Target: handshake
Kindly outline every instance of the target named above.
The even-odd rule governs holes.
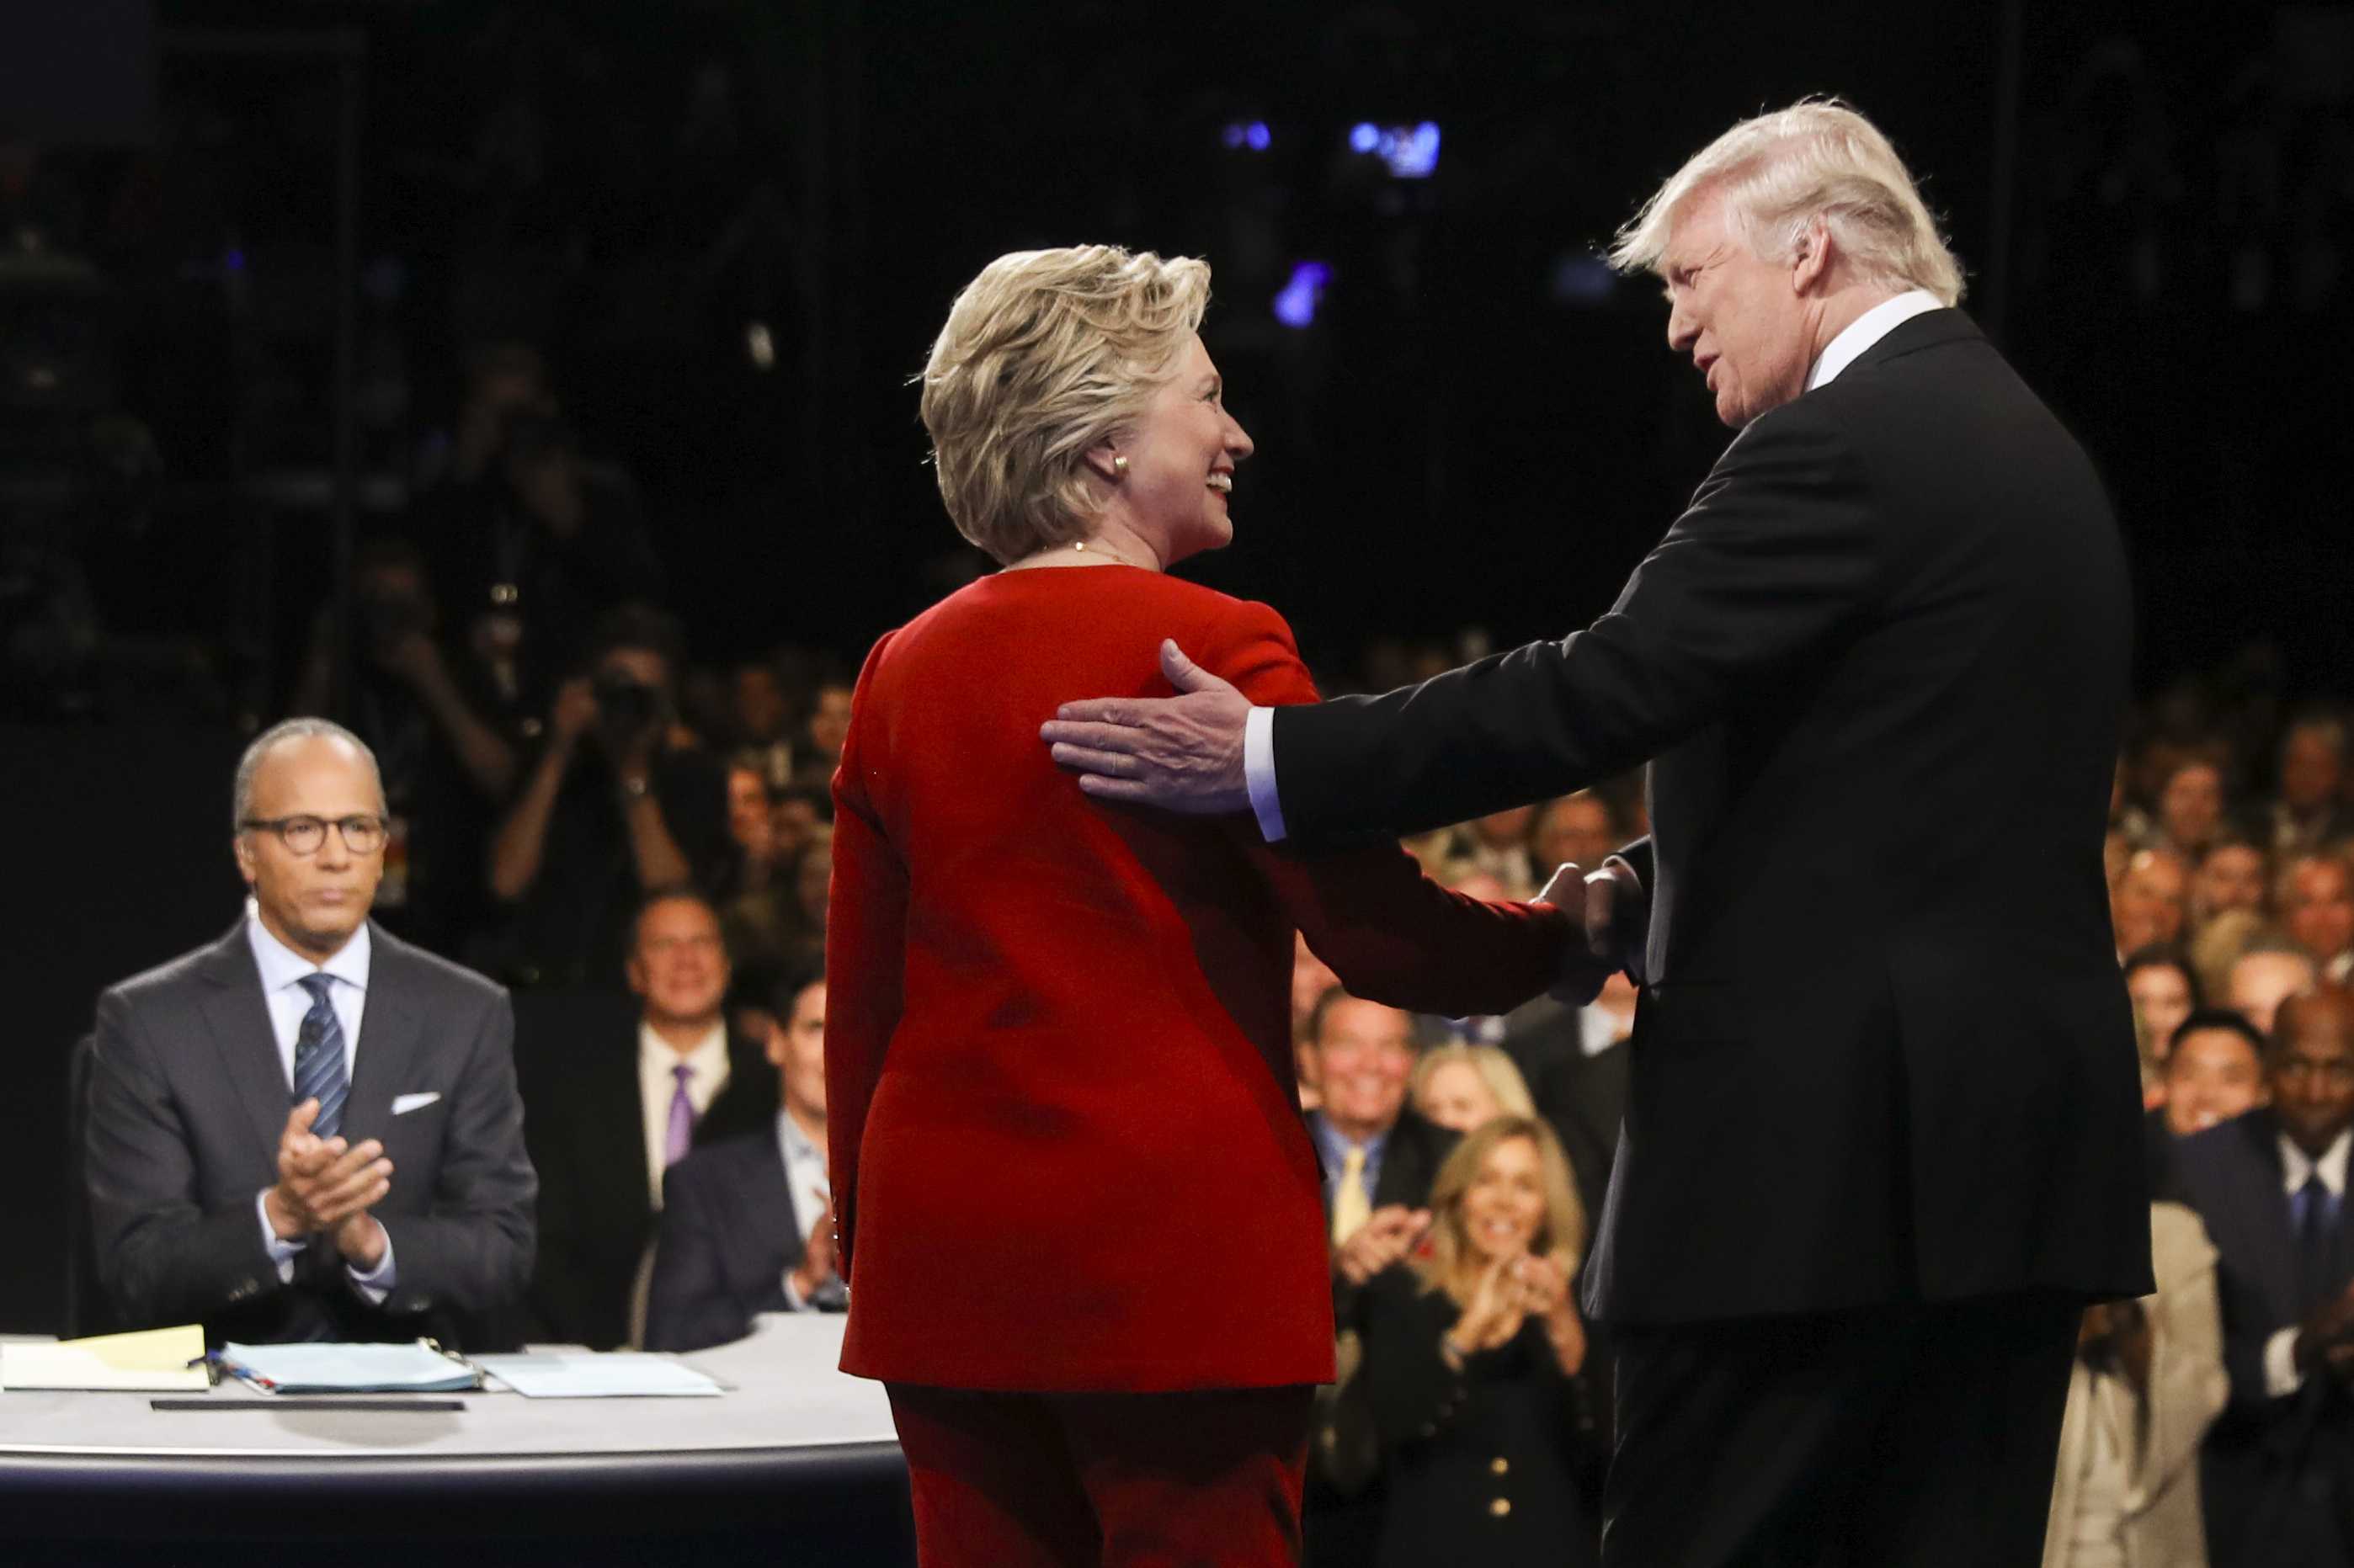
[[[1535,900],[1560,908],[1583,926],[1585,943],[1572,946],[1565,958],[1561,980],[1550,991],[1558,1000],[1577,1007],[1592,1002],[1611,973],[1623,969],[1638,984],[1643,983],[1644,951],[1648,932],[1648,895],[1636,874],[1624,861],[1612,858],[1589,873],[1573,863],[1561,863]]]

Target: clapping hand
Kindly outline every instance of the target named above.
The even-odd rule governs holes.
[[[312,1129],[320,1107],[316,1099],[306,1099],[292,1109],[282,1131],[277,1160],[279,1180],[263,1200],[275,1234],[289,1241],[318,1232],[332,1232],[340,1253],[363,1268],[373,1267],[383,1255],[383,1232],[367,1212],[388,1193],[393,1167],[377,1140],[368,1139],[353,1148],[341,1137],[321,1139]]]
[[[1471,1298],[1447,1338],[1460,1357],[1500,1348],[1517,1335],[1530,1310],[1530,1288],[1521,1270],[1531,1260],[1524,1256],[1497,1259],[1481,1272]]]
[[[1361,1286],[1389,1266],[1404,1259],[1426,1233],[1432,1219],[1427,1210],[1410,1210],[1402,1205],[1389,1204],[1374,1210],[1365,1224],[1343,1241],[1336,1255],[1336,1266],[1350,1285]]]

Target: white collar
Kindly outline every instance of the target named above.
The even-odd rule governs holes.
[[[693,1069],[693,1077],[697,1083],[716,1084],[724,1074],[727,1062],[726,1025],[724,1020],[715,1023],[689,1052],[680,1054],[654,1030],[651,1023],[641,1020],[641,1067],[649,1077],[668,1075],[673,1068],[684,1065]]]
[[[369,924],[364,920],[345,945],[323,963],[315,963],[285,945],[261,923],[255,900],[247,899],[246,932],[265,994],[293,985],[312,974],[324,973],[365,992],[368,986],[372,961],[372,945]]]
[[[2285,1188],[2293,1194],[2302,1188],[2309,1177],[2317,1172],[2333,1198],[2344,1196],[2350,1153],[2354,1155],[2354,1128],[2341,1132],[2317,1160],[2308,1156],[2284,1132],[2278,1136],[2283,1159]]]
[[[1926,290],[1914,289],[1876,304],[1856,318],[1829,342],[1808,373],[1806,389],[1810,391],[1835,379],[1850,364],[1901,323],[1929,311],[1946,308],[1940,300]]]
[[[780,1109],[778,1115],[780,1145],[788,1160],[799,1156],[805,1160],[823,1160],[824,1152],[799,1126],[789,1111]]]

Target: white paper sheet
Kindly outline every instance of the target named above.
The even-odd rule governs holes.
[[[707,1376],[664,1355],[640,1352],[554,1353],[485,1354],[473,1358],[479,1367],[527,1398],[686,1397],[718,1395],[726,1391]]]

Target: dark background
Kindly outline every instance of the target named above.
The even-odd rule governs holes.
[[[2115,496],[2139,582],[2141,687],[2155,699],[2189,675],[2285,696],[2347,694],[2350,630],[2342,480],[2354,247],[2354,16],[2346,5],[1505,4],[1125,6],[601,0],[599,5],[80,0],[0,18],[0,633],[18,671],[0,691],[0,801],[9,811],[0,983],[21,1004],[0,1186],[0,1330],[51,1327],[61,1217],[60,1059],[99,987],[225,927],[236,908],[226,831],[228,762],[242,734],[280,715],[294,643],[327,588],[335,545],[337,306],[352,301],[354,527],[392,526],[452,413],[464,344],[507,334],[542,344],[582,440],[636,478],[698,661],[725,662],[784,641],[854,661],[874,636],[979,568],[938,509],[908,386],[956,289],[1002,250],[1094,240],[1206,256],[1217,271],[1207,339],[1259,451],[1237,482],[1235,546],[1188,573],[1281,608],[1318,666],[1345,684],[1385,638],[1500,646],[1577,627],[1604,609],[1724,443],[1648,280],[1611,280],[1592,258],[1664,175],[1736,118],[1815,92],[1843,95],[1891,134],[1949,225],[1975,313],[2093,451]],[[1354,123],[1439,125],[1437,171],[1402,181],[1347,144]],[[73,414],[17,376],[27,342],[98,369]],[[1300,260],[1331,274],[1313,324],[1281,325],[1270,305]],[[345,288],[335,240],[348,213],[356,265]]]

